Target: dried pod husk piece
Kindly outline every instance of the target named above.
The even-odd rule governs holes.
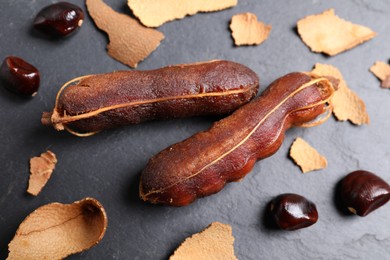
[[[324,169],[327,165],[327,159],[323,156],[315,149],[308,143],[301,138],[297,138],[291,146],[290,151],[290,156],[294,161],[301,169],[302,172],[305,173],[316,170]]]
[[[42,117],[42,123],[46,125],[53,125],[55,129],[61,130],[65,129],[77,135],[90,134],[109,128],[157,119],[164,119],[195,116],[200,115],[218,115],[230,113],[253,98],[257,93],[259,85],[259,79],[256,73],[243,65],[228,61],[212,61],[200,63],[171,66],[159,69],[147,71],[121,71],[105,74],[85,76],[74,80],[64,85],[58,94],[54,110],[50,113],[44,113]]]
[[[86,0],[86,4],[88,11],[98,28],[104,31],[108,34],[110,42],[107,46],[108,54],[115,59],[133,68],[137,67],[138,63],[145,59],[148,56],[159,46],[160,42],[164,39],[164,35],[160,32],[156,30],[142,26],[138,21],[125,14],[123,14],[116,12],[101,0]]]
[[[351,22],[344,20],[335,15],[334,9],[329,9],[320,14],[312,15],[306,17],[298,21],[297,26],[298,32],[303,42],[314,52],[322,52],[328,55],[333,56],[350,49],[371,39],[377,35],[370,28],[360,25],[351,23]]]
[[[387,203],[390,199],[390,185],[378,176],[368,171],[358,170],[351,173],[344,177],[341,183],[341,197],[346,207],[353,213],[363,217]]]
[[[196,259],[211,259],[236,260],[237,258],[234,253],[234,238],[232,234],[232,229],[230,225],[225,224],[218,222],[213,222],[204,230],[188,238],[176,249],[174,253],[168,260]]]
[[[107,225],[107,217],[104,208],[96,199],[90,198],[86,198],[71,204],[52,203],[40,207],[30,214],[20,225],[13,239],[9,245],[9,254],[7,259],[62,259],[70,255],[84,251],[99,243],[103,237],[105,233]]]
[[[379,79],[381,80],[381,87],[384,88],[390,88],[390,65],[381,61],[377,61],[375,64],[370,67],[370,71]]]
[[[34,157],[30,159],[30,177],[27,192],[32,195],[36,196],[39,194],[50,178],[53,171],[57,162],[56,156],[52,151],[48,151],[43,153],[38,157]]]
[[[268,37],[272,28],[271,25],[267,25],[260,21],[259,22],[256,15],[252,13],[240,13],[242,14],[237,14],[233,16],[231,20],[230,27],[234,41],[236,46],[249,45],[258,45],[264,42]]]
[[[140,198],[148,202],[179,206],[187,205],[197,198],[213,194],[221,190],[226,183],[242,179],[253,167],[256,161],[272,155],[279,149],[284,138],[284,132],[289,128],[295,125],[303,125],[328,111],[327,103],[332,96],[336,88],[328,78],[321,77],[308,73],[297,72],[288,74],[275,81],[256,99],[236,111],[230,116],[217,122],[208,130],[195,135],[162,151],[150,159],[141,176],[140,189]]]
[[[137,0],[128,0],[128,5],[133,12],[145,26],[152,27],[157,27],[169,21],[183,18],[187,15],[193,15],[199,12],[210,12],[222,10],[237,5],[237,0],[211,0],[213,1],[205,0]]]
[[[344,121],[348,120],[354,124],[358,125],[365,124],[369,124],[370,119],[364,101],[353,91],[349,88],[340,71],[335,67],[331,65],[317,63],[312,71],[312,73],[322,76],[334,77],[340,81],[339,90],[335,94],[330,102],[333,108],[333,113],[338,121]]]

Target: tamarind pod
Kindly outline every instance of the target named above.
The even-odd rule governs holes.
[[[188,205],[196,199],[213,194],[221,190],[226,183],[242,179],[247,173],[251,171],[256,161],[267,157],[275,153],[282,144],[286,130],[294,125],[315,125],[320,123],[308,123],[315,119],[329,109],[326,103],[332,96],[337,87],[338,82],[334,79],[318,77],[312,74],[296,72],[285,75],[273,82],[259,97],[237,110],[231,115],[215,123],[210,129],[196,134],[185,140],[167,148],[151,158],[141,175],[140,188],[140,197],[145,201],[176,206]]]
[[[216,60],[207,62],[170,66],[158,69],[146,71],[120,71],[104,74],[83,76],[70,81],[63,86],[58,94],[53,112],[45,112],[42,117],[42,124],[47,125],[53,125],[56,130],[66,130],[77,135],[84,135],[81,133],[94,133],[106,129],[129,124],[135,124],[149,120],[188,117],[200,115],[220,115],[230,113],[256,96],[259,86],[259,79],[255,72],[243,65],[229,61]]]

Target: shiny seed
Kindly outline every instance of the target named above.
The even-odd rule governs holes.
[[[34,28],[46,34],[57,37],[67,36],[77,30],[83,24],[84,14],[81,8],[73,4],[65,2],[58,3],[47,6],[40,11],[37,15],[34,21]]]
[[[8,56],[3,62],[0,68],[0,78],[4,86],[11,91],[21,95],[28,96],[32,96],[36,95],[39,87],[40,81],[40,76],[39,72],[35,67],[24,60],[18,57],[12,56]]]
[[[318,213],[315,204],[301,195],[288,193],[286,194],[282,194],[273,199],[270,206],[270,211],[276,223],[281,229],[288,230],[294,230],[304,228],[312,225],[317,222],[318,218]]]
[[[361,216],[365,216],[387,203],[390,199],[390,188],[389,184],[382,179],[376,175],[372,173],[367,171],[359,170],[360,171],[355,171],[349,174],[342,180],[341,185],[341,197],[345,206],[353,213]]]

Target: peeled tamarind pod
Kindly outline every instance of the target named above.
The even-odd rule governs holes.
[[[170,66],[154,70],[144,71],[120,71],[104,74],[85,76],[71,80],[63,86],[57,95],[56,103],[52,112],[45,112],[42,116],[42,124],[51,125],[58,130],[66,130],[77,135],[90,135],[102,130],[119,126],[138,123],[150,120],[197,116],[198,115],[218,115],[230,113],[249,101],[256,96],[259,86],[259,79],[255,72],[243,65],[229,61],[216,61]]]
[[[229,182],[241,180],[252,169],[256,161],[272,155],[278,150],[282,143],[286,130],[294,125],[303,126],[312,126],[323,122],[326,118],[317,119],[327,111],[329,116],[331,108],[327,103],[337,88],[338,82],[332,78],[319,77],[313,74],[296,72],[285,75],[273,82],[259,97],[237,110],[231,115],[215,123],[210,129],[196,134],[185,140],[167,148],[151,158],[141,175],[140,188],[140,197],[145,201],[176,206],[188,205],[198,198],[210,195],[218,192]]]

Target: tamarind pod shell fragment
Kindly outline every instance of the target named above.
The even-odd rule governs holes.
[[[187,139],[167,148],[151,158],[141,175],[140,188],[140,196],[142,200],[162,204],[177,206],[188,205],[196,199],[216,193],[222,189],[226,183],[239,180],[251,171],[256,161],[272,155],[278,150],[282,143],[286,129],[296,125],[303,125],[315,119],[329,108],[326,104],[337,88],[329,78],[319,78],[315,74],[295,72],[286,75],[273,82],[259,97],[237,110],[231,115],[215,123],[211,128],[206,131],[198,133]]]
[[[58,94],[55,108],[52,113],[44,112],[41,122],[45,125],[53,125],[56,130],[71,129],[78,132],[93,132],[124,125],[135,124],[150,120],[176,118],[203,115],[220,115],[230,113],[249,101],[256,96],[259,86],[259,79],[255,72],[243,65],[234,62],[218,60],[200,63],[170,66],[154,70],[144,71],[119,71],[105,74],[85,76],[75,80]]]
[[[96,245],[102,240],[106,231],[108,222],[106,213],[101,203],[96,199],[88,197],[70,204],[54,203],[47,204],[38,208],[26,217],[17,230],[14,237],[8,246],[9,254],[7,259],[11,260],[28,259],[62,259],[72,254],[78,253],[87,250]]]

